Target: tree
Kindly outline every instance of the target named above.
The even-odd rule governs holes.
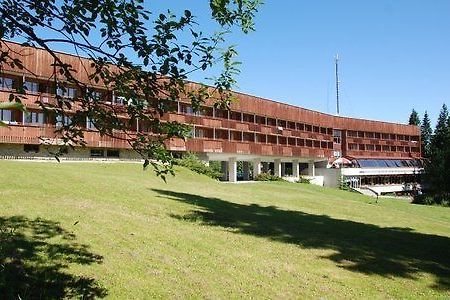
[[[56,131],[64,142],[61,150],[68,145],[85,145],[82,128],[88,116],[100,134],[124,140],[145,159],[144,167],[151,163],[158,175],[172,174],[173,157],[165,148],[165,141],[174,137],[185,138],[190,130],[187,126],[174,122],[161,122],[162,115],[174,109],[176,100],[182,97],[189,98],[195,111],[206,101],[212,101],[217,108],[228,108],[233,98],[231,89],[235,83],[234,77],[239,72],[235,49],[227,45],[225,37],[229,31],[237,27],[246,34],[254,29],[253,19],[261,0],[209,0],[211,17],[217,22],[220,31],[216,34],[206,35],[201,32],[201,27],[189,9],[178,15],[168,11],[159,13],[144,7],[143,0],[38,0],[3,0],[0,5],[0,39],[20,40],[25,45],[36,46],[45,50],[53,59],[54,75],[51,79],[57,104],[37,102],[45,112],[60,117],[70,116],[71,122]],[[56,45],[69,45],[77,54],[89,57],[92,63],[85,67],[90,83],[83,82],[74,68],[60,59],[56,52],[51,49]],[[214,80],[211,88],[202,85],[195,89],[188,89],[185,81],[190,73],[205,71],[218,61],[223,62],[223,70]],[[0,73],[3,66],[24,70],[23,60],[4,44],[0,43]],[[93,84],[101,85],[126,99],[127,105],[125,109],[120,110],[110,104],[92,88]],[[77,104],[76,110],[71,102],[57,94],[57,89],[64,91],[70,86],[75,86],[79,92],[74,100]],[[137,120],[144,125],[154,134],[140,132],[130,133],[130,125]],[[20,103],[27,91],[24,86],[18,88],[17,93],[11,94],[10,101]],[[126,118],[118,117],[125,114]]]
[[[420,124],[420,118],[416,110],[415,112],[415,109],[412,109],[412,111],[409,118],[409,125],[414,125],[419,126]]]
[[[449,118],[447,106],[444,104],[442,107],[439,115],[437,124],[432,137],[429,149],[429,158],[425,165],[425,181],[428,191],[428,195],[432,200],[427,202],[440,203],[450,203],[450,136]]]
[[[448,110],[446,104],[443,104],[440,112],[434,133],[431,139],[431,143],[432,149],[430,150],[435,151],[442,150],[449,146],[445,144],[449,131],[448,123],[449,115]]]
[[[426,110],[423,119],[421,123],[421,132],[422,152],[422,156],[428,158],[430,154],[430,145],[432,133],[431,123],[428,114]]]

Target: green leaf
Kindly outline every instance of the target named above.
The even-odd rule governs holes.
[[[22,103],[16,102],[0,102],[0,109],[12,109],[25,110],[25,109]]]

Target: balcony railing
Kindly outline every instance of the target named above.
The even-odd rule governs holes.
[[[19,124],[11,124],[7,127],[0,127],[0,143],[9,144],[38,144],[61,145],[63,142],[60,136],[56,132],[55,134],[56,127],[52,125],[39,126]],[[84,139],[88,147],[115,148],[130,149],[131,147],[125,139],[128,137],[125,133],[115,133],[114,137],[102,136],[96,131],[84,131]]]

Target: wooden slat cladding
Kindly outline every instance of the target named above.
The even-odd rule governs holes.
[[[187,114],[187,110],[181,110],[176,113],[170,113],[163,116],[163,121],[173,121],[192,125],[205,134],[198,138],[190,139],[186,142],[175,139],[167,142],[168,148],[175,151],[213,152],[295,157],[330,157],[333,150],[340,151],[344,155],[375,157],[401,157],[420,156],[420,129],[414,126],[344,117],[340,117],[236,92],[237,101],[231,104],[231,111],[214,110],[211,100],[205,104],[203,116]],[[16,58],[20,58],[30,73],[5,66],[3,72],[18,76],[32,76],[31,72],[42,80],[46,80],[52,76],[54,59],[44,50],[30,47],[24,47],[16,43],[8,42],[0,42],[3,47],[8,46],[18,53]],[[0,143],[39,143],[39,136],[54,137],[51,126],[43,129],[31,126],[20,126],[14,125],[10,131],[0,130]],[[86,131],[86,139],[88,147],[119,148],[131,148],[126,141],[100,136],[97,132]],[[78,71],[76,75],[79,80],[88,83],[88,72],[91,72],[89,59],[58,53],[58,57]],[[28,95],[22,102],[31,110],[39,109],[36,101],[54,103],[55,99],[51,94],[42,93]],[[338,145],[333,143],[332,129],[342,130],[342,142]],[[10,91],[0,91],[0,101],[7,101]],[[187,82],[187,91],[199,88],[198,83]],[[189,98],[181,98],[180,104],[185,108]],[[98,90],[103,87],[97,85]]]
[[[26,125],[16,125],[12,124],[7,127],[0,127],[0,143],[9,144],[41,144],[58,145],[62,143],[62,141],[59,136],[55,133],[56,127],[48,125],[44,126]],[[131,146],[126,141],[119,139],[106,136],[101,136],[97,131],[84,131],[84,138],[88,147],[97,148],[112,148],[131,149]],[[125,134],[117,134],[117,137],[124,138]]]
[[[234,93],[238,100],[231,105],[232,110],[239,111],[253,115],[267,116],[290,121],[301,121],[301,122],[339,129],[360,130],[382,132],[389,132],[397,134],[419,135],[419,128],[415,126],[352,118],[336,116],[306,109],[303,108],[258,97],[235,92]],[[49,78],[53,73],[53,69],[51,65],[55,61],[48,53],[41,49],[29,47],[24,47],[19,44],[11,42],[2,42],[21,55],[16,57],[21,59],[26,67],[34,73],[43,78]],[[91,72],[92,70],[88,59],[67,54],[59,53],[58,56],[65,62],[71,64],[74,69],[78,70],[76,77],[83,82],[89,82],[88,75],[84,70]],[[187,84],[188,89],[197,89],[199,84],[191,82]],[[4,71],[20,71],[6,66],[5,66]]]
[[[230,153],[254,155],[296,157],[319,157],[323,158],[331,156],[331,149],[319,149],[299,147],[294,147],[278,145],[274,145],[250,143],[211,140],[203,139],[190,139],[185,142],[180,139],[172,139],[165,144],[171,151],[186,151],[216,153]]]

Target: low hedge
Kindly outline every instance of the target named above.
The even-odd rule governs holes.
[[[273,175],[269,173],[262,173],[256,176],[255,176],[254,180],[257,181],[282,181],[284,180],[280,177]]]
[[[217,180],[221,178],[223,174],[218,170],[217,169],[207,165],[198,158],[195,154],[191,153],[186,153],[183,157],[179,159],[175,159],[174,162],[177,165],[185,167],[199,174],[207,175],[208,176],[212,178]]]

